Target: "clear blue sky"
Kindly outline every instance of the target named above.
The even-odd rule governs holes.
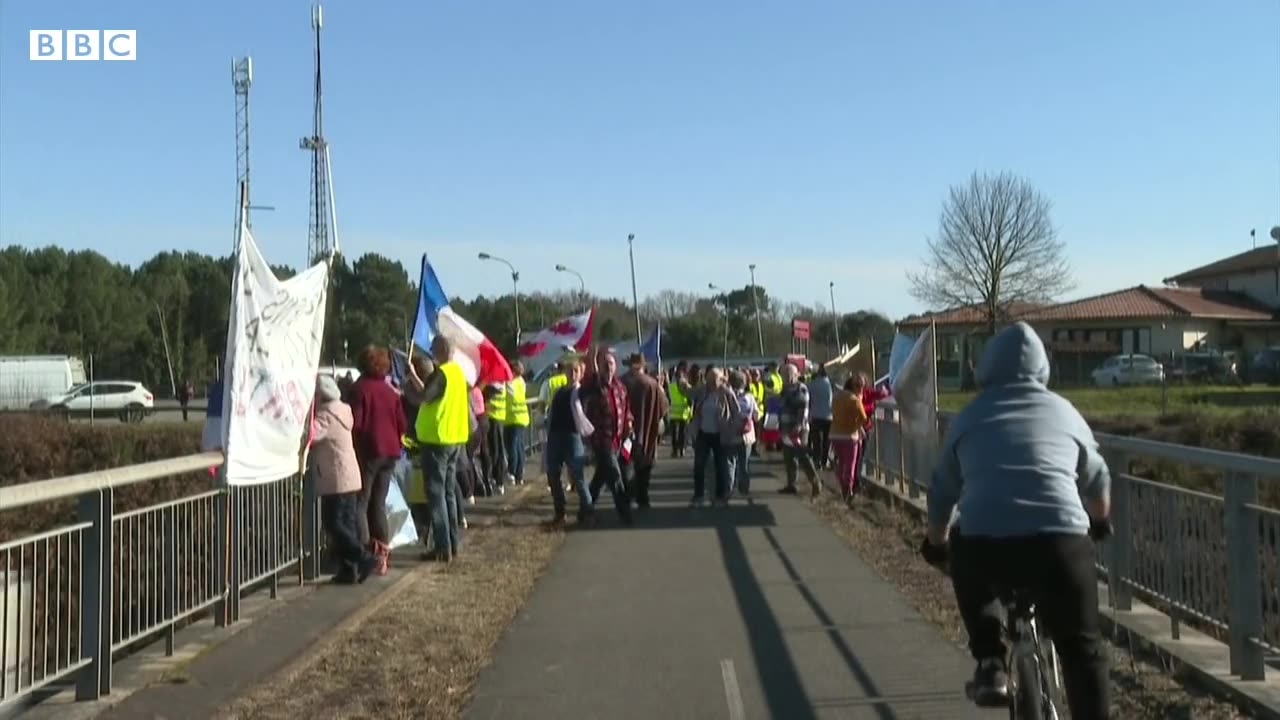
[[[1002,0],[750,3],[723,0],[340,2],[325,6],[326,133],[331,141],[341,240],[348,255],[376,250],[412,265],[423,250],[430,252],[449,293],[467,295],[506,291],[503,276],[474,258],[480,249],[505,256],[522,267],[524,288],[572,288],[576,281],[552,269],[560,261],[585,272],[593,292],[628,295],[626,233],[635,232],[640,292],[745,285],[749,261],[759,263],[759,283],[787,299],[817,302],[834,280],[841,309],[873,307],[897,316],[918,309],[906,293],[904,271],[922,255],[947,187],[976,170],[1010,170],[1026,176],[1050,197],[1083,294],[1148,282],[1248,247],[1251,226],[1264,241],[1280,210],[1280,0],[1040,3]],[[0,243],[94,248],[130,264],[170,247],[225,254],[232,244],[235,197],[231,56],[253,54],[253,200],[279,209],[255,215],[255,231],[270,261],[299,265],[305,255],[309,165],[297,143],[310,129],[312,68],[309,3],[300,1],[6,0],[0,3]],[[52,28],[137,28],[138,60],[132,63],[28,62],[28,30]]]

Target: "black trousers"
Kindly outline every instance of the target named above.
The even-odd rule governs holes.
[[[832,425],[832,420],[815,418],[810,420],[810,429],[809,446],[810,454],[816,466],[823,467],[829,464],[830,450],[830,429]]]
[[[477,421],[477,429],[468,445],[468,451],[474,459],[474,475],[475,485],[472,489],[472,494],[479,493],[488,494],[491,486],[488,476],[492,464],[491,453],[489,447],[490,421],[487,416],[478,416]],[[471,450],[474,443],[474,451]]]
[[[678,456],[683,454],[687,444],[687,433],[688,421],[684,420],[671,420],[672,449],[673,457]]]
[[[340,561],[343,573],[354,573],[367,552],[360,540],[357,520],[358,492],[351,492],[343,494],[327,495],[321,497],[321,512],[322,526],[331,538],[334,553]]]
[[[504,485],[508,466],[505,451],[505,444],[504,440],[506,423],[489,418],[489,430],[486,445],[489,463],[487,469],[487,477],[494,488]]]
[[[1077,720],[1101,720],[1109,717],[1109,688],[1107,656],[1099,626],[1094,543],[1085,535],[1043,535],[1013,538],[964,537],[956,532],[951,539],[951,573],[958,606],[968,633],[970,652],[976,660],[1007,657],[1003,634],[1003,608],[997,596],[1000,588],[1021,588],[1029,591],[1037,613],[1038,625],[1047,632],[1060,656],[1071,717]]]
[[[385,503],[396,465],[399,461],[399,457],[374,458],[366,461],[362,468],[362,487],[358,496],[358,525],[360,538],[365,541],[376,540],[382,543],[390,542],[386,514]]]
[[[631,488],[631,495],[639,507],[649,507],[650,503],[649,492],[651,481],[651,476],[653,468],[652,464],[648,464],[644,465],[636,464],[634,468],[633,480]]]

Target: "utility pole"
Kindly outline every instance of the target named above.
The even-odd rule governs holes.
[[[756,318],[759,352],[762,357],[765,353],[763,340],[762,323],[758,299],[758,295],[754,272],[757,266],[753,263],[748,266],[751,274],[751,285],[754,310]]]
[[[636,335],[636,340],[638,344],[643,344],[642,332],[635,271],[633,243],[635,235],[630,233],[627,238],[628,242],[631,280],[633,295],[633,300]]]
[[[835,337],[836,347],[836,356],[840,355],[843,351],[843,347],[840,340],[840,317],[836,309],[836,305],[834,295],[834,283],[832,280],[829,285]]]

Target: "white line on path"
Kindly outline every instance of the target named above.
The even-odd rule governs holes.
[[[745,712],[734,665],[732,659],[722,659],[720,663],[728,710],[729,720],[745,720]]]

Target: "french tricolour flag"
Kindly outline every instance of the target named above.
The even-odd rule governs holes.
[[[457,362],[471,386],[510,381],[513,377],[512,369],[497,347],[480,331],[459,315],[453,311],[430,262],[424,253],[422,262],[418,303],[412,338],[415,345],[422,350],[429,350],[436,334],[443,335],[453,343],[453,360]]]

